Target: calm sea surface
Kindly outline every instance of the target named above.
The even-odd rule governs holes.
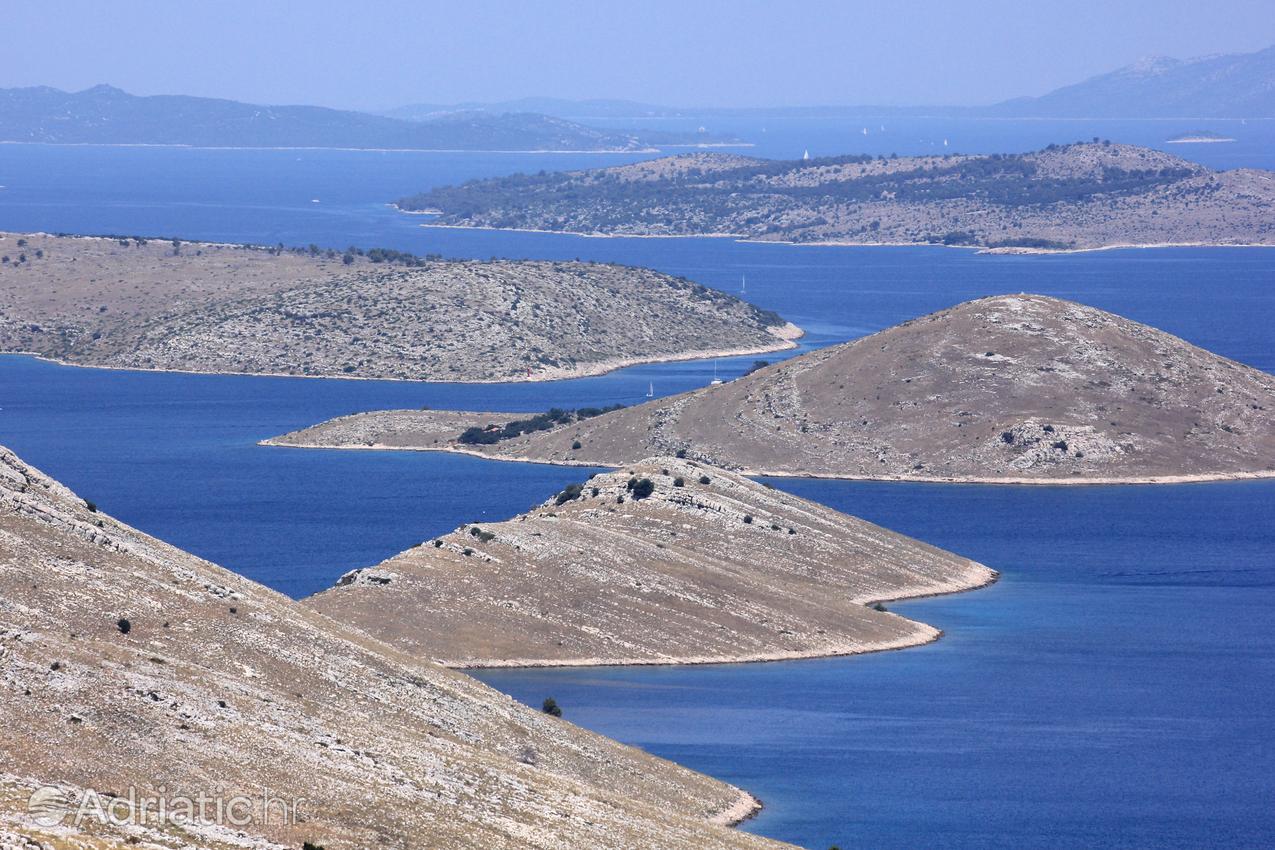
[[[893,606],[946,630],[946,638],[929,647],[850,659],[701,668],[491,672],[481,678],[533,704],[552,694],[576,722],[743,785],[768,805],[746,829],[813,847],[1263,847],[1275,832],[1275,482],[1166,487],[1049,488],[883,484],[773,479],[775,485],[968,555],[1002,571],[1002,582],[976,593]],[[735,292],[746,274],[748,298],[803,325],[806,348],[839,342],[972,297],[1011,291],[1046,292],[1116,311],[1268,371],[1275,371],[1275,251],[1205,249],[1124,251],[1055,257],[992,257],[945,249],[796,248],[704,240],[602,239],[425,228],[383,205],[388,198],[474,176],[622,161],[636,157],[77,148],[0,145],[0,229],[177,236],[265,243],[384,246],[458,256],[578,257],[648,265]],[[372,563],[464,521],[501,518],[525,509],[589,470],[498,463],[440,454],[324,452],[257,447],[263,437],[360,409],[421,406],[526,410],[641,400],[649,380],[664,395],[707,383],[712,362],[637,367],[598,378],[530,385],[461,385],[155,374],[68,368],[12,356],[0,357],[0,441],[125,521],[297,597],[325,587],[347,569]],[[1271,128],[1259,125],[1249,147],[1212,146],[1217,165],[1263,165]],[[1027,122],[986,131],[1005,150],[1037,146],[1041,125]],[[788,126],[815,153],[833,153],[845,127]],[[1080,132],[1145,143],[1141,124]],[[919,123],[913,132],[958,136],[960,127]],[[720,362],[723,375],[739,374],[754,357]]]

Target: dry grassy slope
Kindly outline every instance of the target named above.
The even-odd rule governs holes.
[[[466,527],[398,555],[375,568],[347,574],[341,584],[308,600],[314,607],[410,652],[459,666],[688,663],[746,661],[848,654],[917,645],[937,638],[935,628],[866,606],[874,601],[967,590],[988,583],[995,574],[979,564],[722,470],[675,458],[656,458],[588,480],[580,497],[557,505],[553,498],[528,513],[504,522]],[[651,480],[654,494],[637,500],[626,486],[630,478]]]
[[[737,380],[612,413],[562,428],[474,449],[491,456],[562,463],[617,465],[646,456],[684,451],[703,462],[760,473],[860,478],[1045,482],[1147,481],[1275,475],[1275,376],[1213,354],[1153,328],[1087,306],[1033,294],[982,298],[899,325],[865,338],[784,361]],[[455,447],[439,434],[447,422],[425,427],[433,413],[368,413],[276,438],[279,444],[368,446],[393,432],[393,447]],[[460,425],[486,423],[488,419],[452,415]],[[429,439],[414,438],[412,421],[418,418]]]
[[[738,790],[529,709],[463,675],[423,663],[334,620],[89,509],[73,493],[0,449],[0,838],[14,844],[24,835],[43,848],[124,846],[125,832],[108,828],[98,837],[37,827],[25,812],[30,789],[45,783],[124,795],[132,784],[143,794],[207,792],[308,800],[300,826],[251,827],[246,834],[154,826],[132,836],[150,847],[299,847],[303,840],[333,848],[504,848],[649,847],[732,848],[779,846],[709,823],[741,802]],[[126,635],[116,625],[121,616],[132,624]]]
[[[1275,469],[1275,377],[1198,348],[1168,334],[1097,309],[1040,295],[986,297],[897,326],[857,341],[785,361],[738,380],[586,421],[567,431],[535,435],[504,446],[502,452],[519,457],[611,462],[684,448],[706,462],[781,474],[870,477],[1068,480],[1271,474]]]
[[[418,267],[282,254],[241,246],[183,243],[177,255],[166,240],[123,246],[118,240],[0,233],[0,253],[11,260],[0,265],[0,350],[33,352],[78,364],[150,369],[471,381],[543,379],[598,373],[634,362],[687,358],[725,350],[749,352],[787,348],[796,329],[774,325],[777,318],[731,296],[647,269],[573,262],[441,261]]]

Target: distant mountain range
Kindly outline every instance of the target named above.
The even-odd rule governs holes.
[[[520,111],[450,110],[419,121],[313,106],[262,106],[227,100],[174,95],[135,96],[111,86],[101,85],[74,94],[47,87],[0,89],[0,141],[75,144],[180,145],[218,147],[302,147],[384,149],[538,151],[639,151],[671,146],[732,143],[733,139],[709,134],[632,131],[591,127],[557,117]]]
[[[1275,117],[1275,46],[1255,53],[1216,56],[1187,60],[1159,57],[1142,61],[1038,97],[1027,97],[1008,101],[989,108],[992,114],[1008,117],[1109,118],[1254,118]]]
[[[1275,46],[1255,53],[1215,56],[1186,60],[1161,57],[1148,59],[1036,97],[1022,97],[989,106],[877,106],[867,105],[725,108],[670,107],[623,100],[568,100],[549,98],[530,98],[492,103],[471,103],[449,106],[414,103],[385,114],[415,120],[457,109],[497,112],[529,111],[579,120],[710,117],[826,117],[872,115],[914,115],[968,117],[1071,118],[1275,118]]]
[[[265,106],[220,99],[173,95],[136,96],[105,84],[73,93],[47,87],[0,89],[0,141],[81,144],[179,145],[218,147],[288,147],[500,151],[642,151],[681,146],[720,146],[743,144],[738,138],[700,132],[605,128],[579,122],[679,118],[835,117],[868,115],[1021,118],[1275,118],[1275,46],[1258,52],[1184,60],[1152,58],[1036,97],[1022,97],[982,107],[823,106],[736,108],[679,108],[622,100],[568,100],[556,98],[529,98],[492,103],[412,104],[378,114],[310,106]]]

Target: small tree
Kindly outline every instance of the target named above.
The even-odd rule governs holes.
[[[563,711],[554,698],[548,697],[543,701],[542,708],[542,712],[551,716],[559,718],[562,717]]]

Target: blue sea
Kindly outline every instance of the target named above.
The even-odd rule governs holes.
[[[857,658],[710,667],[483,672],[480,678],[532,704],[554,695],[573,721],[746,787],[767,805],[745,829],[810,847],[1265,847],[1275,830],[1275,482],[1080,488],[926,485],[772,479],[770,483],[980,560],[1002,572],[1002,581],[983,591],[891,606],[946,630],[943,640],[926,647]],[[1000,257],[942,248],[856,249],[743,244],[721,239],[605,239],[423,228],[420,217],[398,215],[384,202],[431,185],[488,175],[632,160],[636,156],[451,154],[0,146],[0,229],[157,235],[264,243],[381,246],[456,256],[576,257],[648,265],[734,292],[747,276],[747,298],[806,327],[803,349],[840,342],[975,296],[1014,291],[1045,292],[1115,311],[1275,373],[1275,252],[1257,249],[1154,249],[1043,257]],[[707,383],[712,362],[641,366],[595,378],[538,384],[464,385],[140,373],[63,367],[20,356],[0,356],[0,441],[127,522],[299,598],[463,521],[506,518],[590,472],[437,454],[328,452],[259,447],[257,440],[332,416],[369,408],[420,406],[525,410],[640,401],[650,381],[661,396]],[[1271,127],[1249,124],[1250,142],[1207,146],[1217,165],[1267,165]],[[1005,150],[1037,146],[1042,126],[1027,122],[979,130]],[[791,126],[813,152],[834,152],[845,127]],[[1083,130],[1122,141],[1203,128],[1136,125]],[[964,138],[960,126],[921,124],[914,133]],[[723,376],[739,375],[755,357],[720,360]]]

